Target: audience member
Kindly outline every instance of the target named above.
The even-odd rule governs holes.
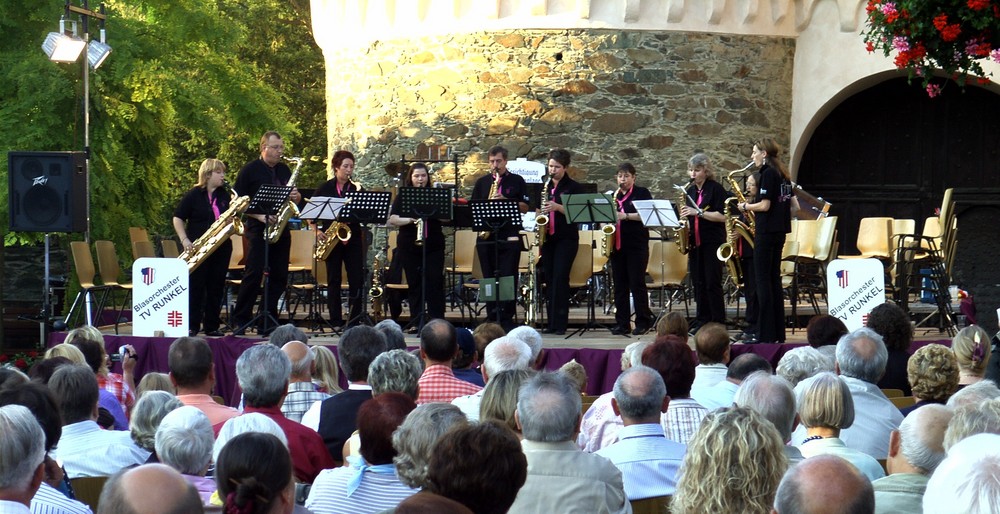
[[[180,472],[188,482],[192,484],[198,492],[203,504],[207,505],[216,488],[213,478],[205,478],[211,461],[214,441],[213,429],[206,415],[195,407],[183,406],[165,415],[156,432],[155,439],[156,454],[161,462]]]
[[[903,417],[899,410],[882,392],[876,384],[884,372],[887,355],[887,351],[878,334],[867,328],[861,328],[843,337],[837,345],[836,354],[836,370],[850,390],[854,405],[855,419],[850,428],[843,427],[840,436],[846,446],[864,452],[876,459],[885,459],[888,453],[888,443],[889,433],[898,427]],[[804,428],[800,427],[793,436],[793,441],[798,442],[805,438]],[[797,393],[807,385],[811,379],[807,379],[799,384],[796,388]]]
[[[978,434],[963,440],[948,450],[948,455],[940,464],[928,481],[922,504],[924,514],[990,514],[1000,512],[1000,483],[997,479],[1000,474],[1000,436],[993,434]]]
[[[676,486],[678,470],[685,453],[685,445],[666,439],[659,417],[668,410],[669,399],[666,395],[666,387],[661,376],[653,369],[640,365],[629,368],[620,375],[614,384],[612,408],[623,420],[624,426],[618,433],[618,441],[599,450],[594,454],[607,458],[621,471],[626,495],[630,501],[657,496],[673,495]]]
[[[249,413],[231,419],[225,422],[216,437],[213,447],[212,462],[218,462],[221,451],[230,440],[241,434],[254,432],[273,435],[288,449],[288,440],[280,426],[270,418],[258,413]]]
[[[479,356],[485,356],[485,352],[488,345],[495,340],[506,335],[506,331],[499,324],[492,322],[486,322],[478,324],[473,331],[473,336]]]
[[[177,397],[184,405],[193,406],[205,413],[215,428],[226,421],[241,414],[236,409],[217,403],[211,395],[216,382],[215,368],[212,351],[205,338],[193,337],[180,337],[172,343],[168,351],[168,362],[170,378],[177,391]]]
[[[484,382],[487,386],[492,376],[507,370],[529,369],[531,359],[531,351],[529,346],[519,339],[506,336],[500,336],[487,347],[484,354],[483,363],[480,369]],[[469,395],[460,396],[451,401],[460,408],[470,421],[479,421],[480,407],[483,398],[486,393],[486,388]],[[513,403],[516,404],[516,387],[513,396]],[[509,414],[513,417],[513,407]]]
[[[484,391],[477,416],[476,421],[495,420],[510,428],[512,432],[520,435],[521,431],[516,421],[516,411],[519,391],[523,384],[535,374],[534,370],[528,369],[514,369],[501,372],[490,378]]]
[[[924,493],[930,476],[946,456],[943,444],[944,435],[952,415],[951,410],[943,405],[930,405],[905,417],[898,430],[893,431],[890,437],[889,455],[886,464],[888,476],[874,481],[872,485],[875,493],[875,507],[877,513],[889,514],[898,512],[913,513],[921,512]]]
[[[738,356],[730,363],[724,380],[712,386],[696,392],[692,388],[692,398],[705,408],[711,410],[723,407],[733,406],[733,400],[744,379],[756,372],[764,372],[771,374],[772,370],[770,363],[762,357],[753,353],[745,353]]]
[[[29,513],[29,507],[45,476],[45,436],[37,420],[26,407],[19,405],[0,406],[0,434],[4,434],[0,441],[0,512],[19,513]]]
[[[642,353],[648,346],[652,344],[652,341],[637,341],[627,345],[623,351],[620,361],[622,372],[633,366],[640,365]]]
[[[268,342],[272,345],[280,348],[291,341],[298,341],[304,343],[308,343],[308,335],[302,330],[291,323],[289,323],[276,327],[271,333]]]
[[[757,372],[752,374],[743,381],[734,399],[735,406],[748,408],[756,412],[772,423],[777,430],[784,444],[783,451],[790,464],[796,464],[804,458],[798,448],[790,444],[793,430],[798,422],[794,392],[790,383],[782,377],[765,372]]]
[[[269,417],[279,425],[286,434],[296,478],[303,482],[311,483],[320,471],[333,466],[334,462],[321,437],[313,430],[287,418],[280,412],[280,405],[287,391],[288,378],[291,372],[291,364],[287,356],[278,348],[272,345],[258,345],[245,350],[238,359],[236,365],[237,378],[244,395],[245,413],[257,412]]]
[[[561,366],[557,371],[568,377],[575,385],[581,394],[586,394],[586,392],[588,381],[586,370],[583,365],[577,362],[575,358]]]
[[[361,404],[372,397],[371,387],[368,383],[369,366],[376,357],[385,350],[384,339],[374,328],[362,325],[347,329],[342,335],[338,344],[338,355],[341,369],[349,382],[348,389],[312,406],[302,418],[302,424],[319,432],[336,466],[342,465],[343,445],[357,428],[356,417],[357,411]]]
[[[323,392],[332,395],[339,393],[342,389],[339,384],[339,370],[337,360],[334,354],[327,346],[319,345],[311,347],[314,354],[315,370],[313,376],[313,382],[316,386],[317,391]]]
[[[885,372],[877,384],[882,389],[902,389],[904,396],[911,396],[910,384],[907,379],[907,362],[910,356],[909,350],[913,339],[913,330],[909,315],[893,302],[887,302],[875,307],[868,315],[866,326],[880,335],[887,349],[887,360]]]
[[[164,417],[174,410],[184,406],[182,402],[166,391],[149,391],[140,397],[134,409],[129,428],[130,437],[137,446],[151,453],[148,463],[159,462],[158,458],[155,453],[155,435]]]
[[[876,507],[871,482],[852,465],[840,457],[829,455],[821,455],[807,460],[789,469],[785,474],[778,488],[772,514],[873,514]]]
[[[402,350],[406,350],[405,335],[402,329],[398,323],[391,319],[384,319],[376,324],[374,328],[383,336],[386,350],[392,350],[397,349]]]
[[[172,383],[167,373],[153,372],[147,372],[140,381],[137,387],[137,397],[141,397],[144,392],[157,390],[158,391],[164,391],[174,395],[176,394],[176,388]]]
[[[419,381],[419,393],[417,404],[424,404],[434,402],[450,402],[460,396],[474,394],[483,388],[456,378],[452,371],[452,361],[459,352],[456,336],[456,330],[448,321],[441,319],[432,319],[423,328],[420,333],[421,356],[425,364],[425,369]]]
[[[44,354],[44,359],[50,359],[56,357],[65,357],[75,364],[80,364],[87,365],[86,360],[82,352],[77,347],[67,343],[60,343],[49,348]]]
[[[480,371],[472,368],[473,364],[479,360],[479,356],[472,332],[465,328],[460,327],[456,327],[456,338],[459,348],[459,352],[452,361],[452,370],[455,377],[481,387],[485,387],[485,383]]]
[[[429,489],[439,495],[459,502],[476,514],[502,514],[509,511],[527,477],[527,460],[521,450],[517,437],[500,423],[493,421],[486,421],[478,424],[459,424],[442,437],[430,458],[427,473],[430,484]]]
[[[811,377],[822,371],[834,371],[834,357],[825,355],[815,348],[808,346],[804,346],[791,349],[782,356],[777,365],[776,373],[784,378],[794,387],[801,381]]]
[[[772,505],[779,482],[788,465],[782,449],[783,444],[777,431],[771,423],[752,410],[739,407],[728,407],[709,412],[687,447],[676,490],[670,505],[671,512],[678,514],[712,512],[767,513]]]
[[[948,406],[954,408],[969,404],[978,404],[996,398],[1000,398],[1000,389],[992,380],[984,380],[962,387],[950,397],[947,403]]]
[[[988,365],[991,351],[990,346],[990,337],[982,328],[976,325],[972,325],[962,329],[953,339],[951,347],[958,361],[960,372],[960,385],[964,386],[972,384],[982,380]]]
[[[416,401],[419,393],[419,380],[423,371],[422,365],[417,357],[404,350],[392,349],[378,355],[369,366],[368,375],[373,397],[388,392],[403,393]]]
[[[806,431],[806,436],[803,440],[795,442],[806,459],[819,455],[831,454],[843,458],[855,466],[871,481],[885,476],[885,472],[877,460],[870,455],[852,447],[847,446],[840,436],[843,430],[851,427],[855,420],[856,412],[851,390],[842,378],[832,373],[823,372],[801,385],[797,397],[799,418]]]
[[[631,508],[624,491],[621,472],[606,458],[580,451],[572,441],[579,427],[582,399],[569,379],[557,373],[542,372],[529,379],[522,387],[518,396],[516,419],[524,438],[521,443],[528,465],[528,477],[509,511],[516,512],[630,512]]]
[[[944,437],[944,447],[946,451],[962,440],[976,434],[983,433],[1000,434],[1000,398],[995,398],[979,404],[968,404],[955,408]]]
[[[295,484],[292,473],[292,463],[288,449],[272,434],[251,432],[237,435],[223,447],[215,464],[215,478],[219,496],[223,500],[225,513],[256,514],[291,514],[295,505]]]
[[[402,424],[406,417],[416,406],[412,399],[400,393],[385,393],[366,401],[358,410],[358,430],[361,438],[360,459],[350,458],[348,467],[339,467],[322,471],[311,488],[305,507],[317,514],[351,514],[372,513],[395,507],[403,500],[418,491],[402,483],[397,475],[393,461],[397,454],[392,445],[392,434]]]
[[[836,346],[841,337],[849,333],[845,324],[838,318],[825,314],[821,314],[812,317],[807,325],[807,340],[810,346],[817,349],[824,355],[833,360],[835,359]]]
[[[401,483],[415,489],[426,489],[430,484],[427,478],[428,466],[431,456],[435,454],[437,444],[440,440],[442,435],[452,428],[467,425],[467,418],[456,406],[442,403],[433,403],[414,410],[408,414],[405,420],[392,435],[392,444],[398,455],[392,459]],[[465,450],[477,450],[472,447]]]
[[[656,338],[666,335],[675,335],[686,340],[689,336],[689,325],[687,320],[681,313],[672,311],[660,317],[656,324]]]
[[[725,326],[718,323],[707,323],[701,327],[695,335],[695,345],[699,363],[695,368],[695,377],[691,387],[692,397],[697,398],[700,391],[725,380],[731,353],[730,338]]]
[[[115,396],[125,413],[129,413],[135,401],[135,391],[134,370],[138,361],[135,351],[130,345],[125,345],[126,351],[121,363],[123,374],[109,373],[110,359],[106,353],[103,335],[95,327],[87,325],[71,330],[63,342],[77,347],[83,354],[87,364],[96,375],[99,388],[107,390]]]
[[[281,405],[281,412],[289,419],[300,422],[304,413],[316,402],[324,400],[330,397],[328,393],[319,392],[313,382],[313,373],[315,369],[313,350],[301,341],[290,341],[284,344],[281,348],[291,362],[291,372],[286,396]]]
[[[912,356],[907,364],[908,380],[911,386],[912,394],[916,401],[914,405],[901,409],[901,413],[906,416],[915,409],[931,403],[945,404],[958,387],[959,379],[959,369],[957,360],[953,352],[948,348],[939,344],[929,344],[918,349]]]
[[[98,387],[94,372],[89,368],[77,365],[65,365],[58,368],[48,384],[59,403],[63,426],[61,439],[53,457],[61,461],[70,479],[85,476],[108,476],[125,467],[145,462],[151,454],[133,443],[128,432],[102,430],[95,421],[97,415]]]
[[[73,359],[60,355],[53,355],[35,363],[30,370],[29,377],[47,385],[52,375],[58,367],[67,364],[78,364],[87,366],[82,353],[74,346],[67,344],[61,344],[54,347],[65,347],[57,353],[65,355],[74,355]],[[110,392],[104,389],[100,389],[98,402],[99,412],[97,422],[102,429],[129,430],[129,420],[117,398]],[[23,375],[19,370],[7,370],[12,374]]]
[[[199,514],[205,511],[196,489],[175,470],[166,465],[153,463],[122,470],[111,477],[105,485],[100,496],[97,514]]]
[[[0,389],[0,406],[19,405],[28,409],[34,416],[41,428],[44,436],[44,450],[47,454],[57,445],[61,436],[61,422],[56,399],[45,385],[35,382],[29,382]],[[62,491],[67,482],[61,468],[58,463],[46,455],[44,462],[44,478],[31,500],[30,509],[34,513],[79,514],[91,514],[90,508],[82,503],[68,498]],[[0,451],[0,462],[6,462],[7,455],[6,451]],[[4,430],[0,430],[4,437],[15,437]],[[5,476],[6,471],[0,471],[0,475]],[[0,492],[0,499],[6,499]]]
[[[421,491],[409,497],[398,505],[396,509],[391,509],[384,512],[392,512],[395,514],[475,514],[471,510],[460,503],[445,497],[426,491]]]
[[[529,365],[533,368],[539,369],[543,357],[542,353],[543,347],[543,340],[541,335],[535,328],[525,325],[521,325],[509,331],[507,335],[514,338],[519,339],[526,343],[531,348],[531,361]]]

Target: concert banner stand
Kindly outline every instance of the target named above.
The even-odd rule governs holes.
[[[315,196],[310,198],[298,217],[303,220],[312,220],[318,224],[320,220],[336,220],[344,206],[349,200],[345,198],[333,197]],[[321,333],[325,332],[324,325],[339,336],[341,332],[320,315],[316,307],[319,295],[315,294],[310,302],[308,318],[312,323],[312,327]],[[316,280],[316,267],[320,264],[313,256],[313,279],[314,291],[318,291],[318,284]],[[328,290],[326,294],[333,294]]]
[[[421,245],[421,303],[419,316],[411,320],[405,328],[416,327],[419,332],[427,321],[426,283],[427,271],[426,267],[427,249],[426,238],[429,219],[449,220],[453,218],[452,205],[453,194],[451,189],[419,187],[404,187],[399,190],[400,198],[400,216],[414,218],[419,218],[423,220],[422,229],[424,233],[421,239],[425,242]]]
[[[342,207],[339,220],[348,223],[358,223],[365,226],[360,235],[363,251],[367,252],[368,247],[367,234],[367,225],[375,224],[384,226],[387,221],[391,204],[391,192],[369,191],[348,191],[345,196],[350,200]],[[367,286],[372,278],[371,269],[367,266],[367,255],[364,260],[363,281],[360,294],[361,313],[348,320],[347,327],[363,323],[370,326],[375,324],[367,312],[368,292]]]
[[[292,191],[294,187],[264,184],[258,190],[251,200],[246,212],[248,214],[261,214],[267,216],[277,215]],[[264,246],[263,292],[257,314],[250,321],[235,329],[233,333],[244,333],[246,329],[260,320],[262,324],[258,328],[258,334],[266,334],[279,326],[278,322],[270,313],[267,308],[268,302],[268,289],[270,278],[269,245],[262,235]],[[269,222],[265,226],[269,228],[275,225]],[[273,322],[273,326],[268,325]]]
[[[493,278],[488,279],[484,277],[480,283],[480,292],[484,301],[502,302],[515,300],[515,276],[500,276],[499,253],[499,232],[503,227],[511,226],[522,229],[522,219],[517,200],[505,199],[497,199],[491,200],[479,199],[470,201],[470,205],[472,209],[473,229],[477,231],[490,231],[494,250],[495,273]],[[499,304],[495,310],[497,319],[491,321],[499,323],[501,309]]]
[[[617,223],[617,213],[613,196],[609,194],[597,193],[595,194],[570,194],[563,197],[566,214],[569,223],[580,224]],[[611,327],[596,323],[593,277],[591,277],[591,284],[589,293],[587,323],[581,328],[573,331],[564,338],[568,339],[576,334],[582,335],[589,330],[600,327],[610,331]],[[591,269],[593,269],[593,247],[590,253]]]

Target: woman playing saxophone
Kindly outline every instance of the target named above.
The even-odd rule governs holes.
[[[689,272],[694,286],[697,316],[691,330],[710,322],[725,323],[726,314],[722,286],[722,265],[717,257],[717,248],[726,241],[724,202],[729,195],[722,185],[713,179],[713,170],[708,156],[703,153],[697,153],[689,159],[689,172],[692,183],[685,194],[692,200],[680,208],[680,215],[688,217],[689,237],[693,244],[688,254],[689,260]]]
[[[652,195],[647,188],[636,185],[636,170],[631,163],[626,162],[618,166],[616,176],[618,187],[615,196],[618,223],[614,235],[614,249],[609,260],[612,271],[616,326],[610,331],[617,335],[627,335],[630,331],[637,335],[647,332],[653,326],[653,316],[650,310],[645,276],[649,257],[649,233],[633,204],[635,200],[652,200]],[[630,295],[633,299],[635,307],[635,329],[631,330],[631,318]]]
[[[427,315],[424,320],[444,317],[445,300],[444,291],[444,257],[445,243],[440,220],[433,218],[424,219],[422,224],[419,218],[404,217],[397,215],[401,210],[401,195],[397,195],[388,222],[399,228],[394,259],[401,259],[408,286],[408,300],[411,318],[415,320],[423,312],[422,283],[425,276]],[[404,178],[404,187],[430,188],[430,179],[427,165],[421,162],[411,164]],[[418,234],[418,229],[422,229],[424,234]],[[424,253],[426,249],[426,263],[424,263]],[[416,244],[422,239],[422,244]]]
[[[549,191],[544,191],[543,197],[549,199],[539,209],[540,214],[547,215],[549,219],[548,223],[539,229],[547,231],[540,249],[540,263],[544,280],[547,284],[546,297],[548,327],[542,333],[564,334],[567,328],[569,309],[569,280],[571,267],[576,256],[579,242],[579,234],[578,227],[568,221],[563,204],[563,195],[579,193],[580,185],[568,175],[567,170],[571,160],[570,153],[564,149],[555,149],[549,152],[547,166]]]
[[[194,250],[193,244],[229,207],[231,196],[229,191],[224,187],[226,167],[222,161],[210,158],[204,160],[199,169],[197,184],[184,195],[174,212],[172,220],[174,228],[186,252]],[[189,284],[189,334],[194,336],[203,328],[206,336],[221,336],[220,306],[232,248],[231,242],[226,240],[191,273]]]
[[[743,272],[743,294],[746,300],[746,311],[744,332],[739,338],[745,343],[751,344],[757,342],[757,331],[756,327],[758,319],[757,283],[754,270],[754,247],[742,237],[731,234],[730,238],[736,240],[736,253],[740,261]],[[757,185],[760,179],[760,175],[757,171],[747,176],[745,198],[751,199],[757,197],[759,191]],[[751,219],[746,212],[740,212],[740,219],[745,223],[749,224]]]

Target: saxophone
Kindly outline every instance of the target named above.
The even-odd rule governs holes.
[[[185,250],[178,257],[188,264],[189,273],[194,271],[199,266],[226,241],[230,239],[231,234],[242,235],[244,231],[241,215],[248,208],[250,201],[250,196],[238,196],[235,190],[225,180],[223,186],[231,195],[230,205],[208,229],[205,233],[192,243],[191,251]]]
[[[615,240],[616,224],[604,224],[602,228],[603,237],[601,243],[602,254],[606,257],[610,258],[615,248]]]
[[[372,283],[368,293],[372,302],[373,312],[377,320],[383,316],[382,309],[384,288],[382,284],[383,279],[384,263],[386,260],[386,246],[384,245],[379,248],[374,257],[372,267]]]
[[[551,221],[549,215],[543,213],[536,216],[535,221],[537,229],[536,240],[539,247],[544,244],[547,233],[548,225]],[[550,187],[552,179],[551,174],[546,180],[542,187],[541,205],[543,206],[550,201]]]
[[[687,217],[679,217],[679,226],[673,229],[674,236],[677,241],[677,246],[680,253],[685,255],[690,251],[692,246],[689,235],[689,229]],[[673,186],[679,191],[678,196],[678,205],[682,206],[686,205],[687,199],[687,195],[686,190],[689,185],[683,187],[678,185]],[[677,208],[679,212],[680,207]]]
[[[290,200],[286,200],[279,211],[276,223],[265,228],[265,238],[268,243],[273,244],[279,240],[290,218],[297,216],[299,214],[299,210],[295,203]],[[295,163],[295,168],[286,186],[294,187],[298,175],[305,160],[301,157],[286,157],[287,160]]]
[[[419,246],[424,244],[424,240],[425,236],[424,231],[424,224],[425,222],[423,218],[417,218],[416,224],[416,234],[415,245]]]
[[[742,237],[753,247],[753,242],[755,231],[755,213],[751,211],[747,211],[744,215],[746,223],[734,216],[733,221],[738,233]],[[734,178],[734,175],[742,173],[755,164],[752,161],[742,169],[730,172],[727,176],[731,188],[733,193],[737,199],[737,203],[741,203],[748,202],[741,188]],[[729,218],[727,214],[727,225]]]
[[[493,184],[492,184],[488,194],[487,199],[491,199],[497,194],[498,190],[498,174],[493,174]],[[481,231],[478,235],[479,239],[484,240],[489,239],[491,235],[491,231]]]
[[[326,237],[323,241],[318,241],[313,255],[315,259],[325,261],[336,246],[341,243],[347,244],[351,238],[352,234],[349,224],[345,222],[337,221],[333,221],[324,233]],[[349,182],[356,192],[360,189],[360,185],[350,180]],[[343,205],[349,204],[352,199],[348,197]]]
[[[718,247],[716,257],[726,265],[730,277],[737,289],[742,289],[744,284],[742,267],[736,251],[737,233],[739,220],[736,219],[736,215],[732,211],[732,205],[741,202],[737,197],[730,197],[725,200],[724,207],[724,215],[726,219],[726,225],[727,241]]]
[[[538,308],[539,303],[537,300],[537,268],[535,262],[535,252],[529,249],[528,256],[528,280],[520,286],[520,294],[525,306],[525,324],[533,327],[538,320]],[[533,247],[538,248],[540,244],[537,236]]]

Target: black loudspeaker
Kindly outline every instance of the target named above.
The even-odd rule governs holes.
[[[10,230],[26,232],[85,232],[87,227],[87,188],[84,152],[8,152],[8,161]]]

